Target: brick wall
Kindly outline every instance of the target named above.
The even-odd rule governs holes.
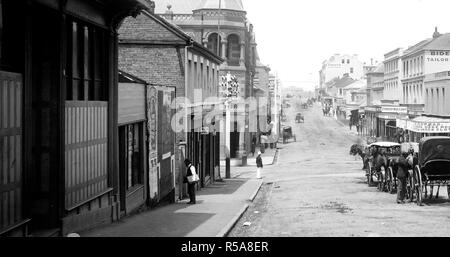
[[[185,81],[184,80],[184,48],[156,46],[140,45],[120,45],[119,50],[119,69],[136,76],[150,83],[159,85],[176,87],[177,91],[177,96],[184,96],[185,91],[184,88]]]
[[[178,41],[182,40],[179,37],[156,21],[145,14],[141,14],[135,18],[131,17],[126,18],[119,29],[119,39],[145,40],[155,40]]]

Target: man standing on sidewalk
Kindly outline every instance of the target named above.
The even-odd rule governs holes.
[[[263,168],[263,164],[261,156],[261,150],[260,152],[259,150],[258,155],[256,159],[257,169],[257,179],[261,179],[261,173]]]
[[[187,169],[186,181],[188,185],[188,193],[190,198],[190,202],[187,203],[189,204],[196,204],[196,197],[195,186],[198,180],[199,180],[195,168],[192,164],[190,160],[186,159],[185,162]]]

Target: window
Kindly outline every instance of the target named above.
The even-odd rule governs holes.
[[[348,58],[347,60],[347,64],[350,64],[350,60]]]
[[[239,38],[237,35],[231,34],[233,35],[228,36],[228,40],[227,53],[226,57],[227,57],[229,66],[239,66],[240,54],[240,45]]]
[[[342,64],[345,64],[345,59],[342,59]]]
[[[442,99],[441,104],[442,102],[442,107],[441,112],[445,114],[446,112],[445,104],[446,100],[445,93],[445,88],[442,88]]]
[[[207,48],[218,55],[218,56],[222,56],[221,54],[222,50],[222,46],[221,42],[222,40],[220,36],[218,39],[218,35],[217,33],[213,33],[208,36],[208,41]],[[218,41],[219,38],[219,43]]]
[[[105,37],[107,33],[101,29],[92,27],[93,26],[76,21],[70,21],[68,27],[68,33],[67,38],[69,55],[67,59],[66,70],[66,78],[67,90],[66,99],[74,101],[103,101],[107,100],[106,74],[106,62],[108,57]]]
[[[350,69],[350,73],[353,73],[354,72],[354,68],[352,66]]]

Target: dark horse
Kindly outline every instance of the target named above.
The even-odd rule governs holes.
[[[369,156],[363,151],[364,147],[361,145],[355,144],[351,146],[349,154],[354,156],[358,155],[361,157],[363,164],[363,168],[361,169],[366,169],[367,167],[368,162],[369,158],[368,158]]]

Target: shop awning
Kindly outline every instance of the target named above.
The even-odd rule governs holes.
[[[397,119],[397,127],[409,130],[410,131],[418,133],[450,133],[450,119],[447,119],[435,117],[420,116],[411,120],[401,119]]]

